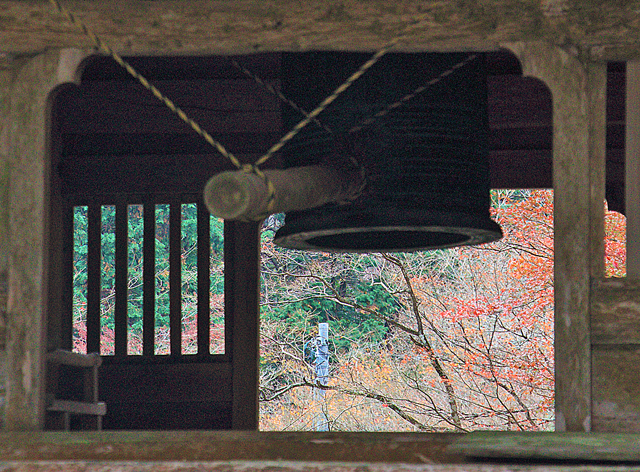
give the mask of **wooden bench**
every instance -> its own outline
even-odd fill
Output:
[[[91,419],[79,422],[81,429],[102,429],[102,417],[107,413],[106,403],[98,401],[98,370],[102,363],[100,355],[96,353],[82,354],[64,350],[55,350],[47,354],[47,384],[46,407],[47,414],[46,429],[63,429],[69,432],[71,428],[71,415],[87,416]]]

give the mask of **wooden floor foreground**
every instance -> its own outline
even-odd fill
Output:
[[[210,431],[151,432],[135,431],[109,432],[42,432],[0,433],[0,472],[55,471],[62,472],[145,471],[218,471],[353,472],[421,471],[448,472],[471,471],[485,472],[532,471],[640,471],[640,435],[632,434],[566,433],[498,433],[484,432],[465,434],[371,433],[314,433]]]
[[[281,462],[244,461],[236,462],[149,462],[145,463],[135,462],[89,462],[85,461],[75,462],[40,462],[0,463],[0,472],[26,472],[39,471],[62,472],[104,472],[108,471],[123,472],[277,472],[396,472],[546,472],[586,472],[609,471],[613,472],[640,471],[640,466],[565,465],[477,464],[427,464],[423,465],[376,463],[355,463]]]

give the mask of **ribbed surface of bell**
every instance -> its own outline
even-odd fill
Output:
[[[318,117],[331,130],[331,134],[316,125],[310,125],[286,146],[284,156],[288,167],[319,164],[350,168],[354,159],[365,172],[366,188],[357,200],[286,214],[285,225],[275,235],[275,243],[284,247],[332,252],[392,252],[426,250],[488,242],[501,238],[501,229],[489,216],[489,195],[487,149],[488,132],[486,79],[482,55],[442,79],[417,96],[356,132],[351,130],[368,118],[464,60],[468,54],[388,54]],[[311,53],[286,56],[283,65],[283,92],[306,109],[312,109],[365,60],[366,56],[349,53]],[[285,113],[285,126],[292,126],[300,119],[292,110]]]

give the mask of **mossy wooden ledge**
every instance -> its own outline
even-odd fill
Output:
[[[256,461],[300,461],[366,463],[445,464],[462,463],[461,458],[449,453],[447,447],[453,443],[460,433],[363,433],[295,432],[219,431],[125,431],[41,432],[20,432],[0,433],[0,471],[4,471],[1,465],[15,461],[97,461],[102,462],[127,461],[201,462]]]
[[[613,462],[627,462],[640,463],[640,434],[596,433],[513,432],[475,432],[461,437],[449,447],[448,451],[452,454],[464,456],[469,459],[481,459],[527,461]]]

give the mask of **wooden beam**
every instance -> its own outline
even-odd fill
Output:
[[[80,134],[109,133],[113,132],[122,134],[135,127],[136,133],[153,133],[158,131],[159,127],[166,133],[176,134],[192,132],[190,126],[172,114],[170,110],[160,103],[156,106],[142,107],[138,109],[128,109],[121,106],[117,108],[106,107],[103,100],[95,102],[93,107],[88,107],[80,113],[70,113],[63,124],[63,130]],[[208,111],[191,112],[187,110],[188,114],[204,129],[209,130],[217,135],[240,131],[260,133],[270,133],[279,132],[279,113],[267,110],[249,111],[234,111],[215,113]]]
[[[155,276],[156,240],[156,209],[154,201],[144,201],[143,216],[144,220],[143,239],[143,355],[149,357],[155,355],[155,328],[156,292],[155,288],[156,280]]]
[[[232,220],[261,220],[271,214],[315,208],[325,204],[354,199],[359,196],[364,186],[364,180],[358,171],[351,172],[343,171],[324,166],[303,166],[290,168],[283,170],[266,170],[261,178],[257,174],[240,171],[224,172],[212,177],[205,186],[204,197],[207,207],[212,214],[220,218]],[[269,191],[269,186],[273,190],[273,196]]]
[[[169,315],[170,321],[170,354],[174,356],[178,356],[182,354],[182,247],[182,205],[179,198],[174,198],[170,205],[169,245],[170,249],[170,253],[169,257],[170,265],[169,275],[170,311]]]
[[[60,400],[54,400],[47,408],[48,411],[65,412],[73,414],[86,415],[95,415],[104,416],[107,410],[106,403],[102,402],[96,402],[98,403],[76,401]]]
[[[637,53],[640,46],[640,21],[638,1],[617,2],[597,0],[587,2],[551,0],[542,2],[519,0],[495,0],[491,2],[443,2],[439,0],[411,0],[392,5],[386,0],[355,0],[347,2],[327,2],[323,0],[265,2],[261,0],[228,1],[216,0],[210,2],[162,0],[152,2],[119,0],[88,2],[81,0],[67,0],[62,3],[118,52],[134,54],[234,54],[281,50],[347,50],[374,51],[398,36],[404,35],[398,50],[441,50],[494,49],[504,42],[539,40],[554,44],[570,44],[581,49],[590,48],[602,58],[629,57]],[[31,53],[49,48],[72,47],[93,48],[91,41],[44,0],[29,2],[13,0],[1,2],[4,26],[0,31],[0,42],[7,52]]]
[[[197,351],[199,355],[204,356],[208,355],[210,351],[210,316],[211,312],[210,301],[210,281],[211,277],[210,268],[210,216],[205,207],[201,199],[197,203],[197,293]]]
[[[60,320],[60,331],[59,335],[60,343],[59,348],[69,350],[73,350],[73,315],[69,316],[69,313],[73,313],[73,281],[74,271],[73,264],[74,244],[73,240],[68,240],[63,242],[62,253],[60,257],[61,263],[61,283],[63,284],[60,290],[60,305],[61,309],[60,313],[56,314],[50,312],[50,316],[58,316]],[[62,213],[61,234],[70,234],[73,232],[74,222],[73,206],[65,201],[62,205],[61,209]]]
[[[156,470],[178,471],[193,470],[236,470],[234,464],[240,461],[254,461],[242,465],[237,471],[262,471],[261,461],[270,461],[270,470],[296,470],[300,471],[323,470],[353,472],[367,470],[388,472],[395,470],[410,472],[443,470],[457,472],[450,464],[462,462],[463,458],[448,451],[447,447],[462,435],[447,433],[348,433],[216,431],[83,431],[70,433],[0,433],[0,459],[4,464],[9,461],[34,461],[39,460],[80,461],[77,469],[67,461],[62,464],[72,470],[86,470],[87,466],[83,461],[111,461],[108,465],[96,465],[96,469],[136,470],[146,472]],[[135,464],[138,468],[126,468],[127,461],[153,461],[149,464]],[[202,461],[217,461],[216,465],[205,465]],[[490,472],[486,463],[478,471]],[[464,467],[458,470],[471,470],[468,464],[458,464]],[[319,465],[319,460],[334,463]],[[302,461],[313,461],[314,465],[307,465]],[[16,469],[26,469],[28,465],[20,465]],[[507,471],[502,465],[498,470]]]
[[[102,365],[102,358],[96,353],[83,354],[60,349],[47,353],[46,360],[51,363],[70,366],[87,368],[88,367],[98,367]]]
[[[194,362],[190,363],[150,362],[139,362],[135,363],[121,362],[111,357],[105,360],[99,372],[100,384],[100,399],[108,404],[112,402],[130,403],[163,402],[183,403],[212,401],[231,402],[231,365],[227,363],[216,363]],[[128,422],[124,417],[123,422]]]
[[[114,323],[115,327],[114,332],[115,337],[114,350],[116,356],[127,356],[128,316],[127,317],[128,294],[128,206],[126,203],[118,202],[115,207],[115,279],[114,284],[115,294]]]
[[[258,426],[259,343],[260,259],[259,231],[261,223],[225,222],[224,244],[225,264],[225,322],[230,325],[231,336],[229,341],[233,368],[232,379],[233,385],[232,428],[236,430],[256,430]]]
[[[177,73],[181,80],[196,81],[204,81],[219,80],[240,82],[239,78],[247,82],[248,76],[241,68],[245,69],[269,82],[279,80],[280,59],[279,54],[269,53],[252,53],[241,57],[225,55],[196,55],[192,53],[187,55],[175,55],[162,57],[157,55],[147,56],[131,56],[125,55],[127,61],[153,83],[177,80]],[[91,87],[88,82],[93,81],[98,88],[101,81],[125,81],[133,84],[139,82],[109,56],[103,55],[94,55],[90,60],[84,63],[81,72],[82,83]],[[193,62],[195,58],[203,64],[203,68],[193,68]],[[497,60],[498,66],[505,67],[505,63]],[[142,88],[138,88],[138,92],[143,92]],[[240,68],[234,65],[235,60]],[[151,58],[152,66],[148,65]]]
[[[589,308],[591,276],[602,277],[604,269],[604,197],[606,66],[581,60],[562,49],[534,43],[520,43],[509,46],[522,60],[524,73],[543,79],[553,94],[553,155],[555,254],[554,286],[555,294],[555,327],[556,431],[591,431],[591,349]]]
[[[87,313],[86,317],[87,329],[87,352],[100,352],[100,340],[101,322],[100,318],[101,306],[101,225],[102,218],[101,207],[99,204],[93,203],[88,206],[88,215],[87,219],[88,223],[87,238],[88,242],[87,255]]]
[[[558,463],[562,461],[569,461],[585,463],[594,462],[632,462],[637,463],[640,459],[640,435],[636,434],[576,433],[552,434],[544,432],[476,432],[462,436],[448,450],[464,455],[469,458],[482,459],[492,459],[523,462],[530,464],[534,462],[543,462],[548,465],[540,470],[555,471]]]
[[[207,155],[215,161],[222,160],[217,151],[201,137],[191,130],[187,130],[183,133],[171,133],[159,126],[154,133],[142,133],[132,128],[130,123],[125,132],[115,133],[100,133],[82,134],[70,133],[61,135],[62,143],[63,165],[66,159],[86,159],[86,157],[121,156],[137,155],[142,156],[164,156]],[[280,129],[275,133],[252,133],[248,132],[226,133],[215,133],[215,137],[224,143],[225,147],[236,155],[264,153],[272,144],[280,138]]]

